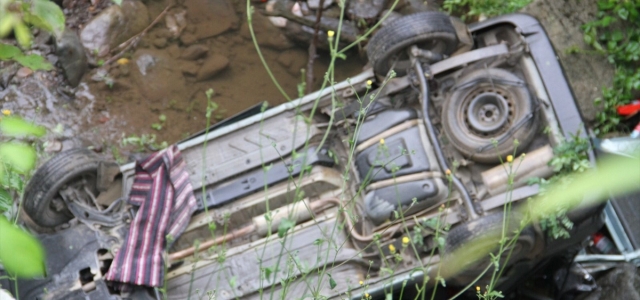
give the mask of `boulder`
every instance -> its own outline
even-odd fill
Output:
[[[67,28],[59,39],[56,39],[56,54],[61,68],[63,69],[65,76],[72,87],[77,87],[88,68],[87,58],[85,51],[78,35],[71,29]]]
[[[186,8],[188,21],[193,25],[195,25],[195,30],[194,34],[197,40],[213,37],[225,32],[231,28],[237,28],[239,23],[239,19],[235,12],[231,3],[227,0],[191,0],[183,2]]]
[[[83,46],[93,53],[105,54],[112,49],[145,29],[150,23],[148,12],[146,7],[142,2],[135,0],[124,0],[121,6],[113,5],[104,10],[91,20],[86,25],[81,31],[80,36]]]
[[[228,58],[224,56],[217,54],[213,54],[206,60],[197,73],[196,78],[199,81],[207,80],[213,77],[228,66],[229,62]]]

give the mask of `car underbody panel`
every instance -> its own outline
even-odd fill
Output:
[[[277,298],[361,298],[365,293],[378,298],[387,290],[409,283],[423,283],[424,277],[437,278],[447,247],[458,247],[463,241],[447,240],[447,232],[478,231],[476,227],[500,225],[505,205],[516,207],[539,192],[539,186],[526,184],[530,177],[550,177],[554,172],[547,164],[553,156],[552,148],[572,134],[585,132],[571,92],[543,28],[530,16],[517,14],[496,18],[469,26],[470,39],[438,62],[428,61],[441,46],[416,43],[419,48],[397,53],[394,59],[424,66],[424,75],[407,68],[398,73],[407,75],[390,79],[369,69],[345,82],[221,127],[180,144],[199,208],[185,231],[167,251],[166,293],[169,299],[259,299],[266,295]],[[19,293],[26,299],[67,299],[75,297],[90,299],[120,299],[155,296],[140,288],[128,294],[107,286],[102,278],[115,249],[120,247],[134,211],[117,207],[121,222],[115,227],[86,222],[81,216],[58,228],[58,232],[40,237],[53,257],[48,259],[49,278],[24,283]],[[528,271],[581,244],[585,235],[602,226],[597,206],[571,220],[576,224],[570,240],[550,241],[538,225],[529,226],[514,248],[527,249],[510,263],[497,287],[507,290],[515,287]],[[134,165],[125,165],[112,184],[122,186],[121,198],[126,199],[134,179]],[[503,163],[511,154],[520,165],[513,178],[505,173]],[[460,34],[460,23],[453,22],[457,28],[434,28],[448,34]],[[463,284],[464,273],[450,282]],[[421,85],[420,75],[429,80],[427,86]],[[72,247],[63,251],[53,250],[62,247]]]

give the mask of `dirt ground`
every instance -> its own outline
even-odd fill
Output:
[[[602,88],[611,85],[614,73],[614,67],[607,62],[604,56],[588,53],[577,53],[569,54],[566,50],[577,47],[581,49],[590,50],[584,41],[580,26],[595,18],[597,11],[596,1],[572,0],[535,0],[522,11],[534,16],[540,20],[552,42],[571,86],[584,119],[587,124],[594,120],[597,108],[594,104],[594,100],[601,96]]]

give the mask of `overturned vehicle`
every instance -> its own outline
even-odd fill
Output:
[[[25,191],[24,220],[39,236],[48,253],[46,278],[18,282],[20,299],[272,299],[379,299],[419,294],[437,286],[450,296],[476,280],[484,288],[492,278],[488,256],[441,280],[448,266],[439,263],[451,252],[490,230],[506,227],[508,236],[519,226],[521,216],[508,212],[539,193],[539,186],[526,184],[530,177],[551,177],[552,148],[571,134],[585,132],[569,86],[543,29],[536,19],[522,14],[508,15],[469,25],[441,13],[427,12],[400,17],[380,29],[368,42],[367,53],[372,66],[349,80],[274,108],[259,107],[162,152],[175,156],[154,160],[170,179],[138,181],[145,162],[120,166],[101,160],[85,148],[62,152],[39,168]],[[509,249],[509,259],[500,260],[501,278],[494,282],[497,290],[512,292],[531,271],[550,262],[552,258],[577,251],[585,238],[603,225],[597,206],[567,213],[574,225],[569,239],[552,239],[536,223],[520,229]],[[127,288],[107,279],[120,253],[126,250],[143,213],[149,221],[154,214],[165,216],[165,222],[140,233],[152,236],[152,242],[132,250],[131,284]],[[193,192],[194,208],[186,209],[188,200],[151,208],[143,201]],[[189,175],[185,193],[185,178],[173,174],[173,161]],[[178,228],[186,210],[191,220]]]

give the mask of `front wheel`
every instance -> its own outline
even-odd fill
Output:
[[[86,149],[71,149],[57,154],[38,169],[25,188],[23,210],[35,225],[48,229],[58,226],[71,220],[73,216],[67,207],[63,194],[69,201],[73,194],[72,201],[82,201],[87,205],[96,206],[95,199],[98,193],[96,185],[98,168],[101,161],[94,153]]]

